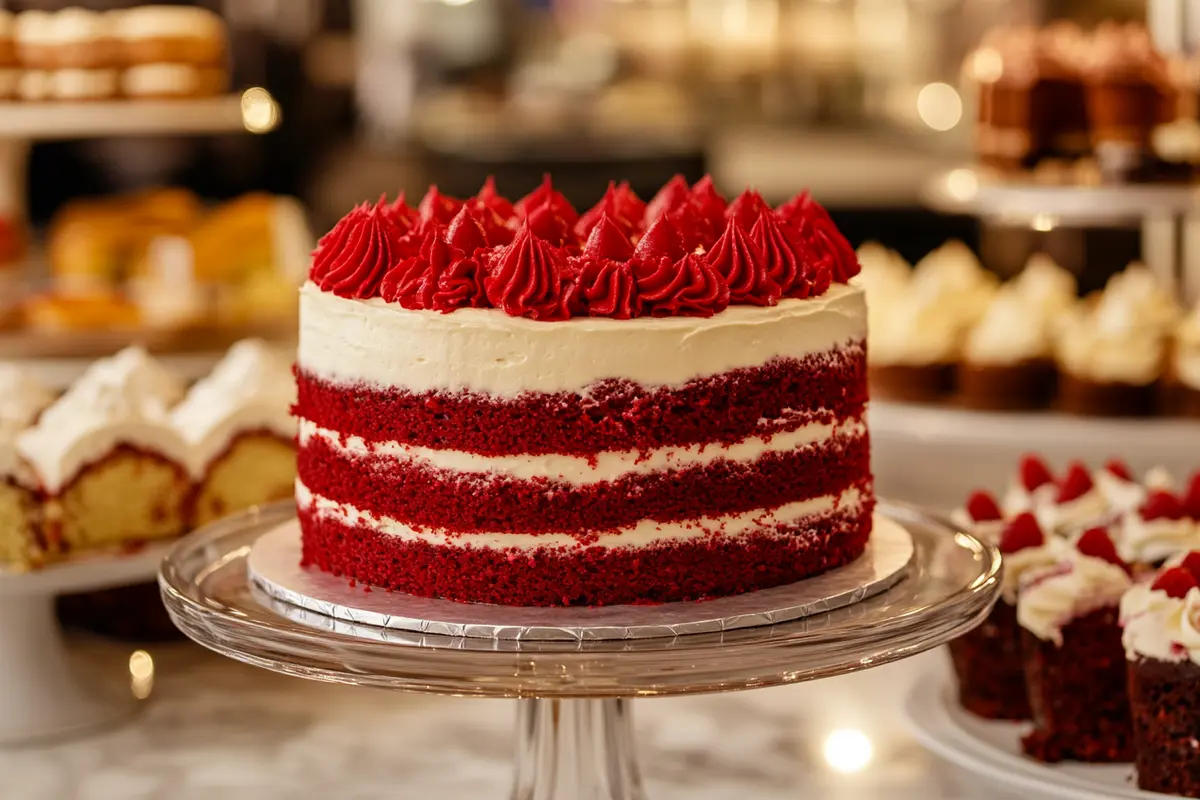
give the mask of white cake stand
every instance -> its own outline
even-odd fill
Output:
[[[1139,790],[1131,779],[1134,772],[1133,764],[1088,764],[1072,762],[1045,764],[1022,755],[1020,739],[1030,726],[1024,723],[985,720],[968,713],[956,703],[953,681],[947,670],[939,670],[926,675],[915,684],[905,704],[905,715],[913,735],[930,751],[970,772],[1033,797],[1060,798],[1064,800],[1160,800],[1167,795]]]
[[[832,611],[776,624],[679,636],[559,640],[444,635],[337,620],[272,598],[254,588],[247,565],[259,539],[292,518],[295,510],[286,505],[219,522],[184,539],[164,562],[160,578],[164,601],[176,624],[195,641],[235,659],[283,673],[323,681],[462,696],[519,698],[514,800],[640,800],[644,797],[632,734],[629,698],[738,690],[823,678],[883,664],[929,649],[978,624],[995,601],[1000,567],[997,552],[910,509],[888,506],[883,512],[910,532],[915,551],[904,578],[878,596]],[[706,603],[669,604],[694,608],[699,619],[707,618]],[[510,609],[518,625],[524,625],[527,609]],[[412,597],[393,595],[400,608],[411,608]],[[574,620],[580,609],[561,609]],[[654,615],[665,607],[639,607]]]
[[[80,674],[73,670],[55,615],[55,599],[57,595],[106,589],[150,581],[171,544],[158,544],[130,554],[84,557],[28,573],[0,572],[0,746],[21,745],[73,735],[112,725],[134,714],[141,704],[132,690],[129,673],[99,669]],[[129,670],[127,662],[119,669]]]
[[[999,490],[1012,481],[1020,456],[1031,451],[1043,455],[1055,470],[1063,470],[1070,460],[1078,459],[1096,469],[1114,456],[1123,459],[1138,475],[1155,466],[1164,466],[1181,482],[1200,466],[1200,421],[1176,418],[1115,419],[1077,416],[1047,411],[1022,413],[974,411],[950,407],[873,401],[868,413],[872,442],[872,464],[879,492],[926,507],[945,510],[958,507],[974,488]]]

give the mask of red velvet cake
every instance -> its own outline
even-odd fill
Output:
[[[416,210],[399,201],[357,207],[320,241],[301,300],[297,414],[300,424],[297,494],[305,563],[352,580],[422,596],[511,605],[598,605],[710,598],[785,584],[850,562],[867,546],[874,503],[866,424],[865,305],[861,289],[848,283],[859,269],[854,253],[824,210],[805,194],[774,210],[752,191],[727,204],[707,178],[691,187],[677,176],[647,205],[622,183],[582,216],[547,182],[514,205],[498,195],[491,184],[464,202],[431,189]]]

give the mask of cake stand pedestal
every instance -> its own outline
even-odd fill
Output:
[[[910,533],[914,552],[903,579],[881,593],[839,609],[771,625],[657,638],[587,638],[559,640],[452,635],[374,625],[333,617],[274,598],[257,589],[247,566],[258,540],[292,519],[295,509],[287,505],[256,511],[215,524],[184,539],[163,563],[160,580],[164,601],[176,624],[192,639],[231,658],[282,673],[321,681],[461,696],[519,698],[514,800],[641,800],[644,796],[632,733],[630,698],[741,690],[830,677],[891,662],[937,646],[981,622],[996,598],[1000,566],[997,552],[931,518],[904,507],[886,506],[883,513]],[[703,620],[708,603],[668,604],[691,607]],[[519,627],[528,609],[510,609]],[[392,595],[405,613],[406,595]],[[369,598],[389,596],[359,588]],[[581,609],[561,609],[576,620]]]
[[[28,573],[0,572],[0,689],[0,746],[13,746],[60,738],[108,726],[134,715],[149,690],[143,674],[140,686],[131,687],[129,661],[108,669],[89,670],[85,675],[74,670],[55,616],[55,597],[61,594],[99,590],[150,580],[170,545],[159,544],[132,554],[82,558]]]

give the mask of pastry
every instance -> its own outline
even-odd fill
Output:
[[[187,64],[208,67],[224,66],[227,49],[225,24],[220,17],[207,9],[183,6],[145,5],[116,12],[114,28],[123,63],[127,66],[154,64]]]
[[[0,363],[0,567],[11,570],[22,570],[36,567],[46,561],[48,548],[43,532],[38,482],[35,474],[18,452],[16,446],[17,437],[31,426],[41,412],[53,399],[53,394],[15,366]]]

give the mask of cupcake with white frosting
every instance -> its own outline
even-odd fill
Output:
[[[16,450],[16,438],[31,426],[41,411],[54,400],[51,392],[15,366],[0,363],[0,565],[7,569],[22,570],[38,566],[47,559],[47,549],[41,528],[37,478],[33,471]]]
[[[1200,751],[1196,746],[1196,722],[1200,709],[1200,551],[1177,555],[1151,581],[1142,582],[1130,588],[1122,599],[1120,609],[1125,654],[1128,661],[1129,699],[1133,722],[1138,787],[1143,790],[1187,797],[1200,797]]]
[[[1056,482],[1054,494],[1037,505],[1035,511],[1041,524],[1046,530],[1063,537],[1074,538],[1089,528],[1107,525],[1115,521],[1116,517],[1108,495],[1093,479],[1092,473],[1080,462],[1071,462],[1060,481]]]
[[[868,356],[873,388],[882,396],[896,399],[921,401],[941,398],[953,392],[957,366],[962,356],[962,345],[965,333],[975,322],[996,291],[997,279],[981,267],[972,252],[960,242],[951,241],[926,256],[914,269],[912,276],[875,315]]]
[[[48,542],[67,552],[128,547],[146,541],[179,535],[185,530],[191,485],[189,445],[171,424],[169,410],[183,395],[183,384],[139,348],[132,348],[97,362],[17,440],[18,451],[34,469],[45,497],[45,529]]]
[[[1060,399],[1065,410],[1083,414],[1109,416],[1138,416],[1152,413],[1157,407],[1158,384],[1166,364],[1169,336],[1178,319],[1178,309],[1170,295],[1143,266],[1134,265],[1113,277],[1094,306],[1069,317],[1058,337],[1056,352],[1060,374]]]
[[[1074,275],[1060,266],[1046,253],[1035,253],[1028,260],[1022,271],[1012,280],[1011,285],[1020,295],[1028,300],[1043,318],[1053,320],[1061,314],[1069,310],[1078,303],[1077,282]]]
[[[1066,759],[1093,762],[1130,761],[1133,749],[1129,707],[1125,689],[1126,669],[1117,610],[1122,596],[1132,585],[1129,567],[1121,560],[1113,540],[1103,528],[1091,528],[1054,564],[1025,572],[1021,577],[1017,603],[1017,619],[1021,629],[1028,695],[1035,727],[1022,741],[1026,753],[1038,759],[1052,762]]]
[[[1145,571],[1157,567],[1176,555],[1200,548],[1200,481],[1194,478],[1186,494],[1181,496],[1168,487],[1146,486],[1143,500],[1137,507],[1126,511],[1122,516],[1118,536],[1118,548],[1124,560]]]
[[[199,526],[239,510],[287,498],[294,492],[296,426],[290,410],[295,400],[295,385],[289,361],[261,340],[245,340],[234,345],[209,376],[198,382],[171,415],[171,421],[191,449],[191,470],[197,481],[193,507],[192,525]]]
[[[1056,372],[1053,356],[1052,318],[1014,286],[1007,286],[997,292],[978,323],[968,334],[957,376],[961,399],[969,407],[986,410],[1022,410],[1045,407],[1054,396]]]

